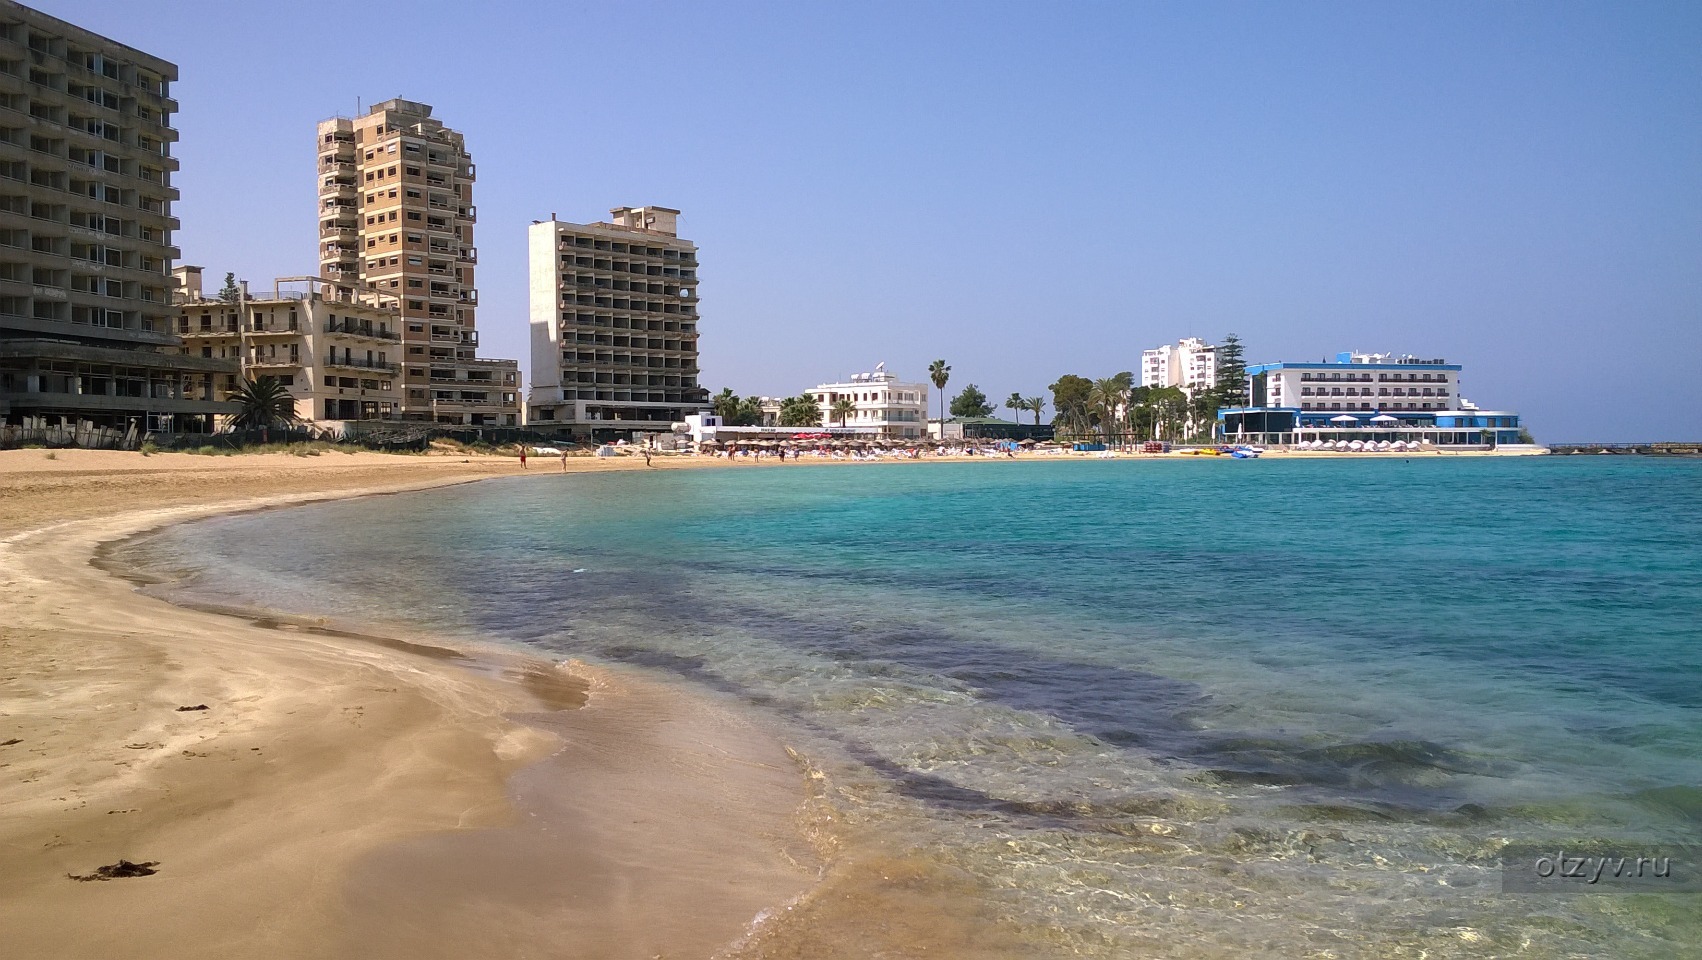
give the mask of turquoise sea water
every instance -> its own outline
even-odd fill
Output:
[[[634,667],[742,703],[770,719],[828,779],[822,800],[840,823],[932,861],[996,908],[1020,955],[1211,956],[1259,948],[1281,956],[1702,955],[1702,900],[1695,895],[1503,896],[1496,852],[1507,841],[1702,844],[1702,461],[1603,458],[1427,459],[901,464],[544,476],[217,519],[171,529],[125,549],[132,560],[180,572],[186,595],[346,619],[414,622],[440,636],[494,639],[561,656]]]

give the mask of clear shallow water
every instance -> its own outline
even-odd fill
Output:
[[[126,549],[131,559],[181,572],[189,596],[346,618],[415,622],[440,635],[501,639],[557,655],[633,665],[741,700],[772,717],[825,777],[818,807],[842,829],[929,863],[933,880],[992,904],[1015,954],[1208,955],[1259,948],[1285,955],[1683,955],[1702,943],[1695,897],[1503,897],[1495,851],[1508,840],[1702,843],[1702,462],[1619,458],[1013,463],[778,468],[539,477],[218,519],[172,529]]]

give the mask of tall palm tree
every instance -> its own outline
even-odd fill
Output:
[[[1021,409],[1033,412],[1036,426],[1040,425],[1040,419],[1046,405],[1046,400],[1040,396],[1028,397],[1023,403]]]
[[[1004,403],[1005,407],[1013,411],[1017,420],[1020,421],[1020,415],[1026,408],[1026,402],[1019,392],[1012,392]]]
[[[729,388],[724,388],[721,392],[713,397],[711,401],[714,413],[721,418],[724,423],[728,423],[737,417],[740,398]]]
[[[256,380],[243,378],[229,399],[238,404],[238,410],[231,422],[232,427],[238,429],[264,429],[277,424],[287,425],[298,421],[294,398],[283,385],[273,377],[263,376]]]
[[[1129,390],[1123,380],[1116,377],[1094,380],[1089,396],[1089,403],[1099,415],[1099,425],[1103,437],[1110,438],[1114,427],[1118,425],[1126,411]]]
[[[951,368],[942,358],[931,363],[928,369],[931,381],[939,391],[939,421],[942,425],[941,436],[943,437],[944,410],[945,408],[943,392],[948,381]]]
[[[838,419],[842,427],[846,425],[846,419],[856,411],[856,404],[848,397],[842,396],[831,405],[831,415]]]

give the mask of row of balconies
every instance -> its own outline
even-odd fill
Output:
[[[1345,396],[1360,396],[1369,397],[1373,395],[1371,388],[1341,387],[1318,387],[1315,392],[1313,387],[1302,387],[1299,393],[1303,396],[1343,396],[1345,391]],[[1394,387],[1391,395],[1391,388],[1378,388],[1377,396],[1450,396],[1447,388],[1413,387],[1410,393],[1405,392],[1407,388]]]
[[[564,270],[570,268],[598,270],[615,273],[629,273],[642,276],[656,276],[691,280],[695,278],[695,271],[641,262],[616,261],[582,256],[570,256],[565,254],[560,257],[560,267]]]
[[[695,335],[695,323],[688,321],[648,319],[638,319],[625,315],[575,313],[570,316],[565,316],[560,322],[561,330],[566,331],[574,327],[599,327],[640,331],[659,332],[664,331]]]
[[[128,63],[74,48],[62,38],[36,34],[50,45],[45,50],[32,41],[29,45],[29,63],[37,68],[59,71],[84,83],[92,82],[102,89],[108,81],[115,81],[123,85],[126,93],[134,94],[163,113],[178,112],[177,102],[165,94],[165,80],[157,79]],[[91,69],[85,60],[92,56],[102,65],[100,70]]]
[[[563,354],[560,367],[565,372],[583,372],[588,367],[592,373],[600,368],[621,367],[635,367],[658,370],[676,370],[683,374],[695,374],[701,372],[694,357],[650,357],[636,356],[581,353],[577,354]]]
[[[581,371],[573,375],[562,375],[559,382],[564,386],[573,387],[587,384],[646,389],[669,388],[695,388],[695,379],[688,376],[637,376],[604,372],[594,373]]]
[[[621,348],[659,350],[672,352],[695,351],[695,343],[688,341],[673,341],[655,338],[638,338],[580,333],[574,336],[570,342],[564,338],[564,347],[576,344]]]
[[[619,298],[586,294],[563,294],[561,301],[562,307],[577,306],[600,307],[615,310],[624,310],[653,313],[689,315],[695,316],[695,308],[692,304],[645,300],[635,301],[628,298]]]
[[[585,236],[563,235],[560,241],[560,248],[564,250],[579,250],[586,249],[668,260],[676,260],[682,264],[697,264],[695,252],[679,250],[671,247],[644,247],[634,248],[626,243]]]
[[[1401,403],[1382,403],[1374,405],[1369,403],[1358,402],[1340,403],[1304,402],[1299,405],[1302,410],[1335,411],[1341,410],[1356,411],[1389,410],[1403,410]],[[1443,410],[1447,409],[1446,404],[1438,402],[1433,406],[1430,402],[1416,403],[1407,402],[1404,410]]]
[[[30,155],[27,162],[21,162],[8,171],[5,164],[0,164],[0,173],[6,173],[9,179],[30,183],[33,187],[65,193],[79,202],[85,203],[95,200],[86,193],[87,185],[91,183],[100,186],[114,185],[121,178],[138,180],[148,185],[150,193],[162,196],[147,196],[162,208],[165,203],[180,198],[180,191],[164,182],[162,174],[159,178],[108,170],[101,166],[94,166],[77,159],[54,156],[37,152]],[[160,212],[141,206],[139,202],[135,208],[144,212],[156,213]],[[73,183],[83,185],[82,191],[74,189]],[[94,177],[94,180],[75,180],[79,177]],[[137,190],[138,198],[146,195]]]
[[[695,299],[695,288],[668,284],[652,283],[642,283],[592,275],[579,274],[564,277],[559,285],[559,289],[564,291],[580,288],[602,289],[623,292],[646,293],[674,299]]]
[[[384,340],[398,342],[402,339],[400,332],[366,322],[345,319],[334,321],[327,321],[323,327],[324,333]]]
[[[325,358],[324,363],[329,366],[365,369],[394,372],[400,369],[400,365],[394,362],[374,360],[346,355],[341,357],[333,353]]]
[[[1376,378],[1376,382],[1398,382],[1445,383],[1449,382],[1449,375],[1445,373],[1409,373],[1404,375],[1397,373],[1379,373]],[[1299,379],[1303,382],[1334,382],[1341,381],[1370,383],[1373,379],[1371,373],[1318,373],[1302,372]]]

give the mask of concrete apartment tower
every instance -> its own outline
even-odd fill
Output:
[[[687,415],[709,408],[707,391],[698,384],[697,247],[677,234],[678,210],[651,206],[613,208],[609,222],[578,224],[552,220],[534,223],[529,230],[530,322],[532,361],[527,423],[534,430],[597,440],[616,439],[646,432],[665,432]]]
[[[318,127],[321,274],[333,282],[359,281],[398,298],[402,324],[401,418],[471,426],[519,426],[519,383],[517,361],[477,358],[475,265],[473,185],[476,171],[461,134],[433,118],[431,105],[394,98],[374,106],[363,117],[324,120]]]
[[[8,0],[0,0],[0,421],[10,425],[99,426],[121,430],[206,431],[232,406],[212,401],[213,377],[235,373],[234,363],[178,355],[169,290],[175,220],[170,209],[179,192],[172,186],[175,101],[168,96],[176,65]]]

